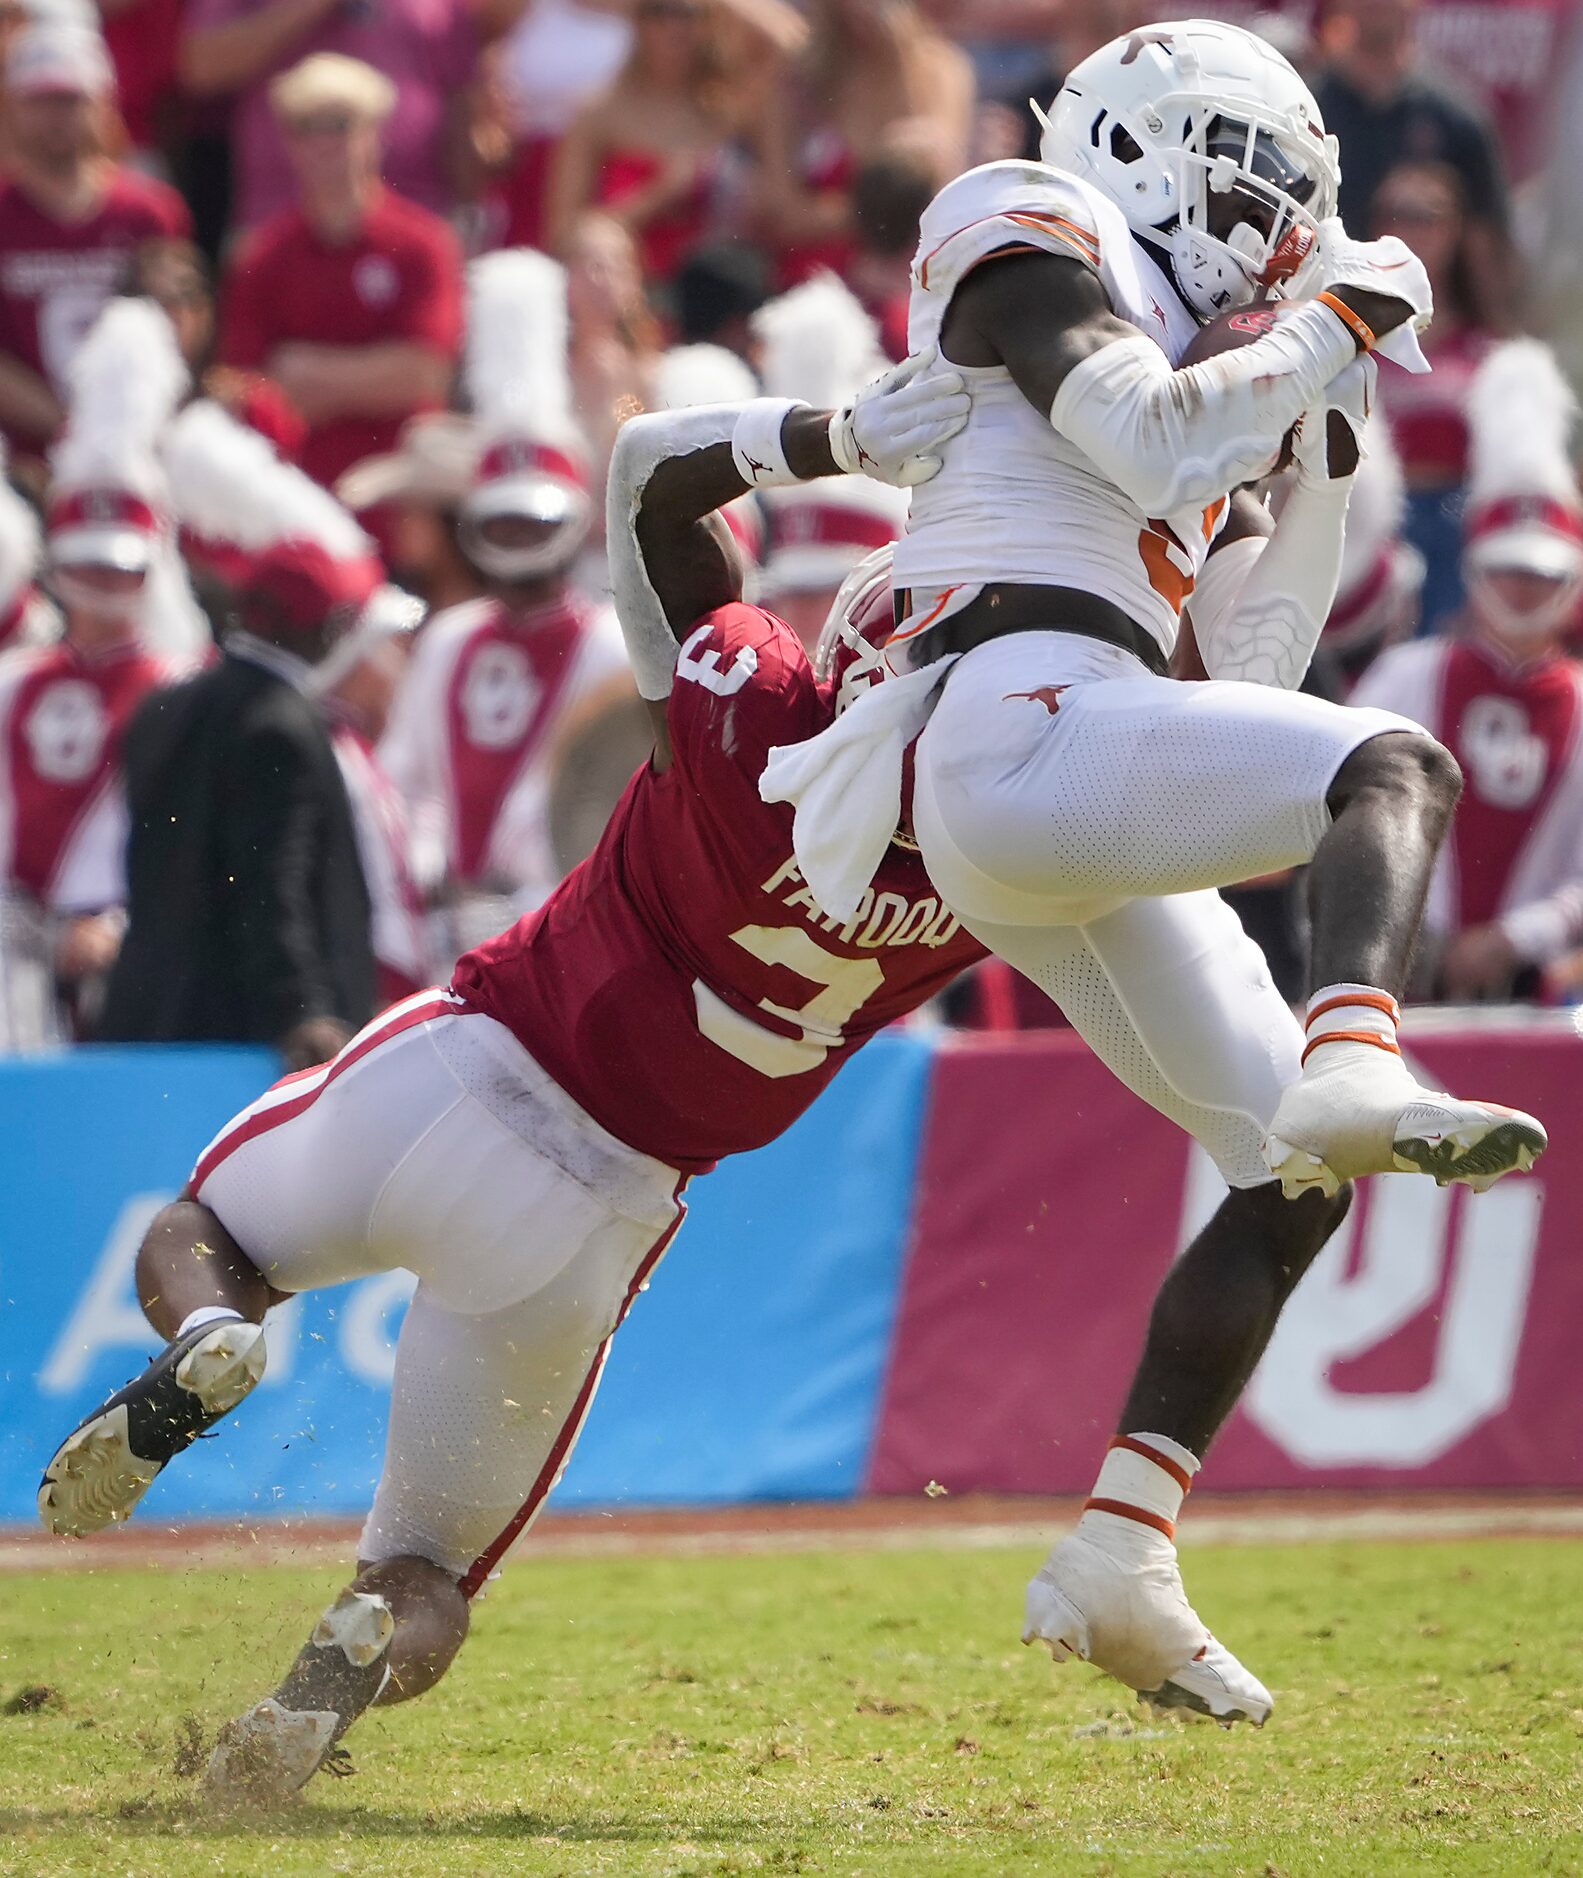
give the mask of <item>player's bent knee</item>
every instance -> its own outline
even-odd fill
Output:
[[[387,1652],[391,1675],[377,1702],[383,1707],[426,1694],[444,1677],[466,1639],[470,1624],[470,1606],[454,1575],[422,1557],[407,1556],[361,1565],[353,1589],[379,1594],[386,1600],[397,1623]]]
[[[1348,756],[1336,774],[1327,798],[1332,817],[1339,816],[1348,804],[1363,793],[1381,792],[1419,804],[1448,818],[1462,791],[1462,772],[1454,755],[1427,732],[1391,731],[1369,739]]]

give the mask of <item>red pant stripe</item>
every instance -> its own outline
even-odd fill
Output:
[[[590,1407],[615,1331],[619,1329],[639,1292],[670,1245],[685,1218],[686,1204],[681,1195],[687,1183],[684,1176],[676,1190],[678,1214],[640,1262],[624,1297],[614,1328],[599,1346],[571,1409],[526,1499],[496,1539],[475,1560],[458,1583],[463,1596],[470,1599],[476,1595],[498,1563],[535,1518],[577,1438]]]
[[[342,1072],[381,1044],[434,1017],[456,1012],[458,1006],[448,995],[438,994],[420,1004],[394,1015],[388,1022],[380,1023],[353,1039],[325,1068],[294,1073],[278,1081],[268,1093],[284,1090],[313,1076],[320,1078],[298,1095],[247,1115],[222,1134],[203,1155],[185,1189],[191,1198],[200,1199],[202,1186],[227,1158],[246,1143],[303,1113]]]

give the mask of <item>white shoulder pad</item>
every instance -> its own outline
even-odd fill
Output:
[[[1002,161],[976,167],[953,180],[933,199],[921,219],[919,244],[912,267],[914,320],[927,301],[944,310],[958,284],[977,263],[999,249],[1022,245],[1077,258],[1099,273],[1102,259],[1101,206],[1093,192],[1077,179],[1041,163]]]

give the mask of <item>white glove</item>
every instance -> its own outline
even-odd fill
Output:
[[[1356,473],[1357,464],[1367,452],[1364,445],[1365,426],[1374,405],[1379,367],[1373,357],[1363,354],[1332,380],[1322,397],[1304,413],[1295,429],[1292,455],[1302,478],[1311,483],[1339,480]],[[1332,468],[1328,447],[1329,416],[1334,413],[1344,418],[1351,431],[1357,457],[1350,468]]]
[[[865,387],[829,421],[829,447],[836,462],[846,473],[860,473],[896,487],[910,487],[929,480],[941,466],[938,450],[965,427],[972,404],[962,376],[948,366],[937,369],[937,352],[932,348],[901,363]]]
[[[1389,236],[1363,243],[1349,238],[1339,217],[1333,217],[1320,224],[1315,272],[1322,288],[1353,287],[1406,302],[1413,316],[1379,340],[1375,350],[1412,373],[1426,373],[1431,369],[1416,336],[1429,325],[1433,312],[1432,290],[1426,268],[1399,237]]]

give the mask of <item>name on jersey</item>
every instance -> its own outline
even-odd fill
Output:
[[[844,923],[821,913],[794,858],[788,858],[760,888],[789,910],[799,911],[806,922],[844,943],[866,948],[893,947],[918,944],[934,949],[948,945],[959,929],[959,919],[931,895],[914,900],[896,892],[866,888],[853,916]]]

